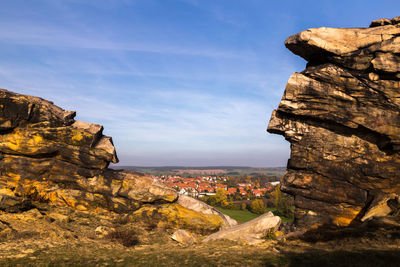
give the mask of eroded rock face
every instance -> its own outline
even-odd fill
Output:
[[[217,215],[222,218],[224,222],[223,227],[229,227],[227,228],[234,226],[238,224],[236,220],[233,219],[219,211],[215,208],[201,201],[188,196],[182,195],[180,195],[177,201],[177,205],[178,204],[185,208],[190,209],[203,214],[208,215]]]
[[[119,214],[133,221],[153,226],[167,228],[183,228],[205,233],[217,231],[222,227],[227,227],[237,222],[204,204],[199,210],[199,201],[183,196],[179,204],[175,203],[178,199],[178,193],[155,180],[134,171],[108,169],[109,162],[118,163],[118,158],[111,138],[102,134],[103,126],[74,120],[75,112],[65,111],[52,103],[37,97],[21,95],[0,88],[0,214],[25,213],[35,208],[36,204],[53,206],[69,208],[76,211],[106,214],[110,217]]]
[[[75,112],[63,110],[52,103],[37,97],[22,95],[1,89],[0,97],[0,210],[11,212],[23,211],[30,208],[29,200],[35,200],[63,206],[68,206],[80,210],[87,210],[104,209],[120,213],[133,211],[139,209],[143,203],[168,203],[173,202],[178,198],[178,193],[149,178],[133,172],[108,169],[109,162],[118,163],[118,158],[111,138],[102,134],[103,129],[101,125],[87,123],[74,120]]]
[[[204,214],[184,207],[176,203],[168,203],[170,204],[152,205],[145,205],[141,208],[130,215],[130,218],[134,221],[142,221],[150,227],[169,228],[179,228],[192,230],[192,231],[204,234],[217,231],[226,225],[223,217],[215,214]]]
[[[285,43],[287,48],[308,61],[307,68],[300,73],[294,73],[289,80],[279,107],[273,112],[268,127],[269,132],[283,135],[291,144],[291,154],[281,188],[295,197],[296,210],[295,215],[297,223],[308,227],[326,224],[345,226],[362,219],[365,214],[370,218],[383,214],[390,214],[386,208],[384,212],[367,212],[375,209],[374,204],[387,207],[381,200],[389,201],[396,199],[400,192],[400,28],[400,18],[375,20],[369,28],[353,28],[349,29],[327,28],[310,29],[289,37]]]

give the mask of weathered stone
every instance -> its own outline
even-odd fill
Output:
[[[115,163],[119,162],[118,157],[117,157],[115,148],[113,144],[112,138],[108,136],[102,136],[98,141],[94,147],[94,148],[98,150],[102,150],[111,155],[112,155],[111,160],[111,162]]]
[[[171,237],[173,240],[183,245],[188,246],[192,245],[197,242],[197,240],[195,236],[187,231],[180,229],[179,229],[175,231]]]
[[[8,225],[0,221],[0,238],[9,236],[10,235],[11,235],[13,231],[12,230]]]
[[[390,53],[376,53],[375,57],[371,62],[375,70],[386,72],[400,72],[400,57]]]
[[[178,193],[155,180],[136,172],[108,169],[109,162],[118,163],[118,158],[111,138],[102,134],[103,129],[101,125],[87,123],[80,121],[74,121],[75,112],[65,111],[48,101],[36,97],[20,95],[6,90],[0,90],[0,211],[9,214],[16,214],[8,218],[24,220],[27,225],[35,220],[43,220],[44,216],[36,209],[41,205],[72,208],[75,212],[90,213],[126,214],[128,219],[144,222],[152,226],[189,229],[206,234],[237,223],[233,220],[205,204],[193,199],[185,202],[182,196],[181,201],[186,207],[176,204]],[[45,216],[47,223],[61,224],[70,223],[70,215],[52,213]],[[94,231],[100,236],[105,236],[103,227]],[[18,223],[18,227],[24,227]]]
[[[375,73],[372,72],[368,74],[368,76],[371,81],[375,81],[379,80],[379,75]]]
[[[373,20],[370,25],[369,27],[376,27],[381,26],[388,25],[392,24],[392,21],[386,18],[382,18],[382,19]]]
[[[23,212],[33,208],[31,201],[47,202],[54,205],[72,207],[80,211],[103,209],[122,213],[137,210],[144,203],[166,203],[173,202],[178,198],[178,193],[150,178],[134,172],[113,170],[107,168],[110,162],[118,163],[114,146],[111,137],[101,135],[104,128],[100,125],[87,123],[80,121],[74,121],[75,112],[64,111],[50,102],[37,97],[21,95],[2,89],[0,93],[0,146],[0,209],[9,212]]]
[[[143,222],[151,227],[161,227],[177,229],[186,229],[201,233],[215,232],[225,225],[224,220],[220,216],[212,214],[205,214],[189,209],[185,208],[180,205],[175,203],[170,204],[156,205],[146,205],[136,211],[130,216],[132,220]]]
[[[0,195],[0,210],[3,211],[10,213],[17,213],[26,211],[31,209],[34,208],[30,200],[27,200],[22,198],[16,197],[12,197],[5,195]]]
[[[66,223],[70,221],[70,220],[69,216],[56,212],[51,212],[46,214],[47,216],[50,220],[51,221],[55,221],[63,223]]]
[[[370,28],[348,28],[344,29],[340,28],[328,28],[324,27],[311,29],[301,32],[286,39],[285,44],[287,48],[296,54],[311,62],[327,62],[336,59],[332,56],[339,56],[337,58],[353,56],[353,57],[364,56],[363,50],[373,45],[387,45],[382,41],[394,39],[400,32],[400,28],[392,25],[386,25],[386,26]]]
[[[95,233],[96,237],[102,238],[106,236],[111,233],[111,232],[115,230],[116,229],[110,228],[112,227],[103,226],[99,226],[95,229]]]
[[[38,97],[17,94],[0,88],[0,124],[5,126],[0,128],[0,131],[9,130],[21,125],[29,123],[47,122],[52,127],[71,125],[74,121],[75,111],[66,111],[56,106],[51,102]]]
[[[102,135],[103,127],[102,125],[96,124],[88,123],[81,121],[74,121],[74,122],[71,126],[78,129],[84,130],[94,135],[98,135],[99,137]]]
[[[219,211],[213,207],[203,202],[193,198],[183,195],[179,195],[179,197],[177,203],[182,206],[189,209],[199,212],[203,214],[211,214],[216,215],[220,217],[224,220],[224,227],[230,227],[234,226],[238,224],[237,221]]]
[[[375,197],[368,210],[365,214],[361,219],[361,221],[365,221],[375,217],[383,217],[388,215],[392,213],[393,211],[389,206],[388,204],[389,200],[393,199],[397,199],[399,197],[395,194],[392,194],[388,195],[382,195]]]
[[[262,215],[257,218],[242,224],[231,227],[212,234],[205,238],[202,242],[208,242],[220,239],[226,239],[234,241],[245,242],[250,244],[254,244],[259,243],[264,241],[263,238],[272,228],[273,231],[277,230],[281,222],[280,217],[273,215],[271,211],[267,213]]]
[[[163,185],[157,181],[149,177],[145,177],[132,174],[128,172],[122,172],[117,175],[123,178],[120,189],[117,194],[126,198],[138,201],[147,203],[152,202],[163,200],[166,202],[173,202],[179,197],[176,191],[167,187]]]
[[[391,20],[391,22],[393,25],[398,24],[400,23],[400,16],[398,16],[394,18]]]
[[[0,152],[7,154],[18,155],[23,155],[29,157],[38,157],[53,158],[68,162],[88,168],[92,168],[103,169],[107,167],[110,161],[113,161],[115,157],[113,152],[100,147],[91,148],[95,136],[87,132],[71,127],[43,128],[45,127],[36,128],[34,124],[33,127],[21,128],[15,129],[9,133],[0,135]]]
[[[282,182],[282,190],[295,196],[295,218],[298,225],[310,227],[326,224],[345,226],[361,219],[377,199],[387,195],[400,193],[400,75],[400,57],[396,54],[400,53],[400,27],[388,19],[374,21],[371,28],[357,28],[345,29],[327,28],[311,29],[297,34],[288,38],[285,43],[291,51],[309,61],[306,69],[300,73],[295,73],[290,77],[278,109],[272,113],[268,128],[269,132],[283,135],[291,144],[291,155],[287,165],[288,170]]]

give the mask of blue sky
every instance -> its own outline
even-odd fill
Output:
[[[62,0],[9,1],[3,0],[0,12],[0,87],[24,94],[36,95],[51,100],[66,110],[77,110],[77,119],[105,125],[105,134],[112,136],[122,165],[150,166],[171,165],[191,165],[285,166],[289,155],[289,144],[280,136],[269,134],[265,131],[272,110],[278,106],[286,83],[291,73],[304,69],[305,61],[289,52],[284,46],[284,40],[289,36],[305,29],[316,27],[367,27],[371,20],[383,17],[391,18],[400,15],[400,1],[305,1],[217,0]]]

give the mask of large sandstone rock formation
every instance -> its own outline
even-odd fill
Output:
[[[389,214],[397,207],[400,191],[400,16],[391,20],[383,19],[373,21],[369,28],[325,28],[310,29],[289,37],[285,42],[287,48],[308,61],[306,69],[300,73],[294,73],[289,80],[279,107],[272,114],[268,128],[269,132],[283,135],[291,144],[291,154],[286,173],[282,182],[282,190],[295,196],[295,215],[297,223],[308,227],[326,224],[345,226],[358,221]]]
[[[227,215],[221,212],[215,208],[199,200],[184,195],[180,195],[177,201],[177,205],[178,204],[185,208],[190,209],[203,214],[210,215],[217,215],[217,216],[222,218],[224,222],[224,226],[226,227],[230,227],[234,226],[238,224],[236,220],[233,219]]]
[[[196,211],[187,209],[175,203],[178,198],[177,191],[168,188],[149,177],[143,176],[137,173],[123,170],[114,170],[107,168],[110,162],[118,162],[115,150],[111,138],[102,134],[103,126],[74,120],[75,112],[65,111],[52,103],[37,97],[22,95],[1,89],[0,96],[0,212],[21,212],[34,208],[33,202],[44,202],[58,206],[65,206],[82,211],[107,211],[115,213],[132,214],[130,218],[134,220],[143,220],[144,209],[151,210],[152,215],[156,214],[157,220],[150,223],[158,225],[161,221],[163,226],[178,227],[208,231],[215,231],[226,225],[226,220],[223,216],[215,215],[205,215]],[[137,209],[142,216],[135,216]]]
[[[256,244],[265,241],[265,238],[269,231],[276,231],[281,223],[281,218],[277,216],[274,216],[272,212],[268,212],[256,218],[245,223],[228,228],[212,234],[206,237],[202,242],[208,242],[223,239],[242,242],[250,244]]]

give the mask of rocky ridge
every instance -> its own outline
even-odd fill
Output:
[[[6,215],[12,213],[21,213],[39,208],[44,215],[49,205],[67,208],[92,214],[107,214],[111,218],[119,214],[125,215],[128,221],[147,223],[157,227],[184,228],[204,232],[213,232],[225,226],[233,225],[237,221],[227,219],[216,212],[212,213],[200,209],[192,210],[190,204],[183,206],[175,202],[180,198],[177,192],[148,177],[144,176],[139,173],[123,170],[115,170],[108,168],[110,162],[117,163],[118,159],[111,137],[102,135],[103,126],[74,120],[75,112],[63,110],[49,101],[37,97],[22,95],[1,89],[0,96],[0,221],[10,225],[16,223],[7,219],[14,217]]]
[[[287,168],[287,172],[282,181],[282,190],[295,196],[295,216],[297,224],[309,227],[324,225],[345,226],[377,217],[395,214],[399,210],[400,192],[400,28],[400,16],[393,19],[381,19],[373,21],[369,28],[317,28],[304,31],[289,37],[285,42],[286,47],[295,54],[300,56],[308,62],[305,70],[299,73],[294,73],[290,78],[279,106],[272,114],[268,127],[269,132],[283,135],[291,144],[291,153]]]

